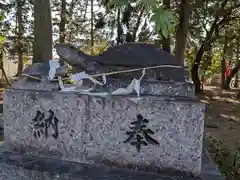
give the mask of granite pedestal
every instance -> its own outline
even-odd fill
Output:
[[[22,177],[26,179],[96,179],[95,175],[99,175],[100,179],[153,179],[166,180],[171,179],[176,180],[185,179],[183,180],[199,179],[202,173],[202,149],[205,108],[205,104],[201,103],[194,98],[195,91],[192,83],[177,81],[158,81],[142,80],[139,99],[136,94],[107,96],[102,97],[86,95],[74,92],[59,92],[58,82],[48,82],[46,78],[41,82],[31,80],[26,77],[22,77],[12,85],[12,89],[5,89],[3,110],[4,128],[4,151],[0,152],[0,176],[5,178],[13,173],[16,180]],[[125,88],[132,80],[122,79],[108,79],[108,84],[104,86],[96,86],[93,92],[112,92],[119,88]]]
[[[204,122],[205,105],[190,98],[169,98],[157,96],[142,96],[140,100],[136,103],[136,96],[98,97],[70,93],[17,90],[6,89],[4,99],[5,137],[4,141],[7,148],[16,152],[23,152],[27,154],[54,158],[76,162],[96,164],[113,165],[119,167],[123,167],[145,169],[173,169],[190,172],[196,175],[200,174],[201,168],[202,143]],[[47,120],[51,116],[51,122]]]
[[[56,160],[56,159],[25,155],[21,153],[16,153],[10,152],[2,147],[0,142],[0,180],[42,180],[84,180],[88,179],[95,180],[158,180],[226,180],[221,175],[218,169],[205,149],[202,156],[202,168],[200,177],[193,177],[185,173],[173,171],[162,171],[157,173],[153,173],[141,171],[137,171],[100,166],[89,164],[75,163],[75,162]]]

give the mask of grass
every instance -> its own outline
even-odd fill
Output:
[[[0,141],[1,143],[4,139],[4,137],[2,136],[0,136]]]
[[[211,136],[208,136],[209,141],[210,139],[209,151],[212,155],[215,161],[219,166],[222,175],[226,176],[227,180],[239,180],[240,178],[240,149],[234,152],[226,147],[223,142],[215,137]]]

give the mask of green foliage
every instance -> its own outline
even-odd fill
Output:
[[[30,64],[29,60],[29,56],[23,56],[23,64],[26,65],[30,65],[29,62]]]
[[[201,65],[198,72],[200,77],[205,76],[210,77],[208,76],[212,76],[217,73],[220,73],[220,70],[221,60],[223,56],[222,52],[220,51],[216,51],[215,53],[214,51],[211,57],[207,56],[204,57],[202,61]],[[187,49],[185,52],[185,56],[187,60],[188,66],[188,70],[190,74],[191,72],[191,68],[197,53],[197,48],[193,48],[191,49]]]
[[[152,21],[156,24],[156,28],[157,32],[162,32],[160,33],[163,37],[167,38],[168,37],[170,32],[173,32],[175,26],[177,21],[176,22],[176,17],[175,17],[173,12],[168,10],[164,9],[164,6],[159,4],[157,0],[141,0],[141,4],[142,2],[147,8],[147,10],[152,12],[151,21]],[[117,5],[124,6],[126,5],[130,2],[127,0],[109,0],[108,5],[110,6],[114,4],[119,4]]]
[[[97,44],[94,44],[93,49],[89,46],[85,48],[81,49],[82,50],[87,54],[95,56],[96,55],[98,55],[102,53],[108,49],[109,45],[110,44],[106,41],[103,41]]]
[[[189,74],[191,74],[191,68],[193,64],[197,51],[197,48],[193,48],[191,49],[187,49],[185,52],[185,57],[187,61],[187,65]]]
[[[166,10],[162,7],[156,7],[154,8],[153,9],[153,14],[151,18],[152,21],[155,22],[157,31],[160,32],[161,32],[162,36],[166,38],[170,35],[168,34],[173,31],[176,21],[174,20],[176,20],[174,16],[173,12]]]
[[[1,26],[0,29],[1,27],[0,36],[0,43],[2,48],[2,44],[3,44],[5,40],[5,36],[3,35],[2,31],[4,27],[2,24],[3,21],[5,17],[3,13],[1,11],[0,16],[0,22]]]
[[[216,160],[219,165],[220,170],[222,174],[228,177],[228,179],[230,179],[234,180],[234,179],[238,180],[240,177],[240,150],[238,150],[235,152],[233,152],[229,149],[225,147],[223,142],[215,137],[209,136],[210,144],[210,150],[213,155],[214,155],[214,159]]]

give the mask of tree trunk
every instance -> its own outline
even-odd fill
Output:
[[[170,44],[170,36],[169,34],[168,38],[163,37],[162,44],[163,51],[164,50],[168,52],[171,53]],[[170,9],[170,0],[163,0],[163,4],[166,9]]]
[[[52,58],[52,28],[51,13],[50,4],[49,0],[35,0],[33,1],[34,7],[34,34],[33,53],[33,63],[42,62],[53,59]]]
[[[198,71],[200,64],[200,60],[201,62],[202,55],[204,51],[203,48],[204,48],[203,45],[202,45],[199,50],[196,56],[194,63],[192,65],[191,69],[192,81],[194,82],[195,86],[195,93],[198,94],[201,90],[201,85],[200,80],[198,75]]]
[[[65,33],[66,18],[66,0],[61,0],[61,19],[59,27],[60,33],[59,31],[60,35],[59,42],[62,43],[66,42],[65,41],[66,31]]]
[[[94,41],[94,34],[93,25],[94,21],[93,6],[93,0],[91,0],[91,55],[93,55],[93,51]]]
[[[192,67],[191,71],[192,79],[195,85],[195,91],[197,95],[201,90],[200,86],[200,82],[198,74],[198,71],[202,57],[206,49],[207,49],[206,46],[210,47],[211,39],[214,32],[217,28],[218,16],[217,17],[216,15],[215,20],[210,29],[207,33],[206,37],[199,50],[197,54],[193,64]]]
[[[225,78],[226,79],[225,75],[226,69],[226,56],[228,45],[228,41],[227,34],[225,34],[225,39],[223,51],[223,56],[221,62],[221,88],[224,89],[225,85],[224,86],[225,82]]]
[[[231,80],[238,72],[240,68],[239,52],[239,37],[238,40],[238,44],[237,55],[238,57],[236,66],[231,70],[230,76],[227,77],[225,81],[224,86],[225,89],[229,89],[230,88],[230,84]]]
[[[11,85],[11,84],[4,69],[3,64],[3,51],[1,51],[0,54],[0,68],[3,74],[5,80],[10,87]]]
[[[237,50],[236,55],[236,64],[239,63],[240,59],[239,61],[240,46],[240,37],[238,37],[237,40],[236,46]],[[234,87],[237,88],[238,88],[238,80],[239,82],[238,71],[235,76],[235,82]]]
[[[22,73],[24,64],[23,59],[23,37],[24,29],[22,17],[22,6],[24,5],[24,1],[20,0],[17,0],[16,5],[17,3],[17,14],[16,12],[17,19],[16,17],[17,23],[15,24],[19,25],[17,27],[17,42],[18,58],[18,63],[17,76],[18,76]]]
[[[123,31],[121,26],[120,17],[120,8],[118,8],[117,13],[117,45],[118,45],[122,43],[122,37]]]
[[[216,12],[215,19],[210,29],[207,33],[206,37],[199,50],[197,54],[193,64],[192,67],[191,71],[192,79],[195,85],[195,92],[196,94],[200,93],[201,89],[200,88],[200,82],[198,74],[198,69],[200,65],[201,60],[204,53],[207,48],[205,47],[208,47],[209,48],[212,42],[212,37],[215,31],[219,29],[218,28],[221,23],[218,23],[220,16],[219,14],[223,11],[228,1],[229,0],[224,0],[221,5],[220,9]],[[221,21],[223,22],[225,20],[224,17]]]
[[[181,0],[180,9],[179,25],[177,30],[176,39],[176,57],[179,59],[180,63],[180,64],[184,65],[184,57],[185,47],[187,39],[187,35],[189,26],[189,21],[191,9],[190,4],[191,1],[189,0]]]

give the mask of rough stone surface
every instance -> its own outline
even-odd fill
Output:
[[[195,97],[195,91],[194,84],[189,82],[178,82],[158,81],[154,80],[144,81],[145,80],[141,81],[141,86],[140,93],[144,95],[152,95],[171,96],[190,97]],[[108,79],[108,82],[106,86],[96,86],[96,92],[102,92],[106,90],[106,89],[110,91],[111,92],[119,88],[124,88],[128,86],[130,84],[131,80]]]
[[[28,156],[21,154],[4,151],[0,153],[0,180],[38,180],[84,180],[88,179],[95,180],[200,180],[200,179],[186,174],[184,173],[172,171],[172,172],[151,173],[143,172],[132,171],[124,169],[111,168],[104,166],[99,166],[88,164],[83,164],[77,163],[58,160],[54,159],[37,157],[32,156]]]
[[[49,68],[49,61],[47,61],[43,63],[35,63],[31,65],[30,65],[24,69],[23,74],[33,75],[38,76],[48,76]],[[65,64],[64,66],[57,68],[56,73],[58,75],[63,75],[67,74],[67,67]]]
[[[141,83],[141,88],[140,90],[141,94],[148,95],[153,95],[172,96],[191,97],[195,97],[195,91],[194,84],[189,82],[179,82],[157,81],[155,80],[151,81],[146,81],[142,80]],[[51,91],[55,91],[59,90],[59,87],[58,82],[42,82],[34,80],[32,80],[27,77],[19,77],[21,78],[14,82],[12,86],[14,89],[33,90]],[[96,86],[93,91],[94,92],[110,92],[114,91],[119,88],[126,88],[132,80],[116,79],[108,78],[107,85],[103,86],[96,85]],[[88,88],[92,87],[92,83],[85,84],[86,88]]]
[[[59,86],[57,82],[50,83],[46,80],[41,81],[33,79],[30,78],[25,76],[22,76],[18,78],[20,79],[15,80],[12,84],[12,88],[16,89],[31,90],[38,90],[47,91],[51,91],[59,89]]]
[[[227,178],[223,176],[222,176],[217,166],[214,162],[209,153],[207,150],[208,149],[204,149],[202,157],[202,169],[201,176],[203,180],[224,180]]]
[[[170,168],[199,174],[201,169],[201,160],[205,105],[187,98],[179,99],[166,99],[155,96],[144,96],[135,104],[136,97],[130,97],[123,96],[103,98],[69,93],[33,91],[10,90],[6,90],[4,98],[4,119],[6,120],[4,130],[6,147],[14,151],[57,158],[64,160],[96,164],[110,164],[119,167],[158,169]],[[142,149],[138,153],[136,147],[124,142],[128,137],[126,131],[130,131],[130,123],[137,120],[137,114],[140,114],[150,122],[146,125],[154,132],[152,136],[160,145],[149,144],[140,148]],[[38,139],[34,138],[32,120],[36,115],[37,109],[44,113],[51,109],[59,120],[58,126],[59,132],[59,136],[56,140],[51,136],[53,132],[51,126],[49,129],[49,134],[48,138],[42,137]]]
[[[69,44],[56,44],[55,46],[58,56],[69,64],[82,70],[83,69],[88,72],[95,73],[103,73],[120,70],[127,69],[148,67],[152,66],[167,65],[171,65],[180,66],[183,68],[169,68],[163,67],[155,69],[147,70],[146,77],[149,77],[160,80],[164,80],[185,81],[188,75],[186,71],[175,57],[153,44],[141,43],[125,43],[121,45],[108,48],[108,50],[98,56],[90,56],[79,50],[75,47]],[[123,73],[115,75],[117,77],[131,78],[136,76],[140,72],[130,72],[128,73]]]
[[[137,43],[133,42],[131,43],[124,43],[124,44],[108,48],[107,50],[98,56],[90,56],[80,51],[75,47],[69,44],[57,44],[53,47],[55,47],[58,55],[70,64],[83,66],[85,64],[89,61],[94,61],[99,62],[105,65],[109,64],[116,66],[123,66],[142,67],[160,65],[181,65],[181,64],[176,57],[161,49],[157,45],[145,43]]]
[[[8,151],[2,146],[0,149],[0,179],[6,180],[23,179],[39,179],[43,180],[56,179],[75,179],[79,180],[80,179],[113,180],[127,179],[132,180],[144,180],[148,179],[169,180],[200,180],[200,178],[194,177],[189,176],[190,174],[174,171],[164,171],[153,174],[128,170],[124,169],[109,168],[101,166],[81,164],[79,163],[69,162],[47,158],[36,157],[32,156],[27,156],[22,154],[16,153],[12,153]],[[203,154],[202,163],[201,180],[225,180],[226,178],[220,175],[221,174],[209,155],[206,149],[204,149]]]
[[[146,72],[145,76],[142,78],[146,80],[151,79],[162,81],[178,81],[183,82],[189,79],[188,74],[188,72],[183,68],[182,68],[162,67],[161,68],[153,69],[147,69]],[[105,73],[119,71],[128,70],[133,68],[135,67],[114,67],[109,65],[105,65],[97,69],[97,74],[98,73]],[[136,78],[141,77],[142,71],[136,71],[134,72],[122,73],[109,76],[113,78],[126,79],[131,79],[134,77]],[[94,73],[91,74],[96,74],[96,72]]]

